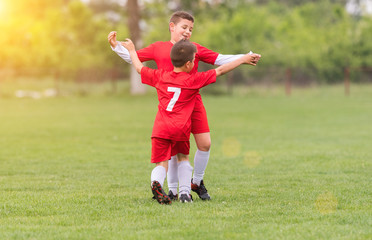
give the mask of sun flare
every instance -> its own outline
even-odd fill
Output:
[[[5,1],[4,0],[0,0],[0,17],[3,17],[4,16],[6,7],[5,6]]]
[[[13,2],[12,2],[9,0],[0,0],[0,23],[5,23],[9,21],[7,20],[10,20],[11,13],[13,8],[12,9]]]

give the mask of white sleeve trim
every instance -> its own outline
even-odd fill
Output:
[[[227,55],[219,54],[216,60],[215,61],[214,65],[216,65],[220,66],[224,64],[228,63],[240,58],[241,57],[245,55],[243,54],[231,55]]]
[[[132,64],[132,63],[129,52],[126,48],[122,46],[120,42],[117,42],[117,44],[115,48],[114,49],[111,45],[111,49],[124,60],[128,63],[131,64]]]

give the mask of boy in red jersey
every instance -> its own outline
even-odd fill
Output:
[[[151,174],[151,187],[154,196],[160,204],[171,204],[171,199],[165,193],[162,187],[165,179],[168,166],[168,161],[172,155],[177,154],[178,162],[177,167],[179,180],[180,202],[193,202],[190,194],[191,188],[191,184],[192,168],[189,162],[188,156],[190,146],[189,139],[192,127],[191,120],[199,89],[216,81],[216,77],[228,72],[232,70],[241,64],[250,62],[254,55],[247,54],[238,59],[223,65],[215,69],[204,72],[197,72],[191,73],[195,63],[195,56],[197,52],[197,47],[192,43],[186,40],[179,41],[172,47],[170,55],[171,60],[174,67],[173,71],[169,71],[144,67],[137,55],[134,45],[130,39],[121,44],[128,50],[134,66],[137,72],[141,74],[142,83],[155,87],[157,91],[159,103],[152,134],[152,150],[151,163],[157,163]]]
[[[193,134],[198,148],[195,154],[194,163],[194,172],[192,188],[199,196],[202,200],[209,200],[210,197],[204,185],[203,177],[209,159],[211,142],[210,133],[206,112],[200,95],[198,92],[196,102],[192,116],[192,127],[191,131]],[[170,57],[170,52],[173,44],[182,39],[189,40],[192,33],[194,22],[194,18],[189,13],[180,11],[174,13],[170,19],[169,28],[171,35],[171,40],[166,42],[156,42],[143,49],[136,51],[141,62],[153,60],[156,62],[158,69],[162,69],[170,71],[173,69]],[[194,67],[191,71],[192,73],[197,72],[198,62],[202,61],[210,64],[219,65],[232,61],[244,55],[223,55],[212,51],[194,42],[197,48]],[[169,196],[177,196],[178,181],[177,170],[177,160],[174,155],[169,162],[168,180]],[[116,41],[116,32],[111,32],[107,38],[113,50],[122,58],[129,63],[132,63],[128,51]],[[261,57],[256,55],[247,64],[255,65]]]

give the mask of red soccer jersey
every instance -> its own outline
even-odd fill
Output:
[[[151,44],[147,47],[137,51],[137,54],[141,62],[153,60],[156,62],[158,69],[163,69],[167,71],[173,71],[173,66],[170,57],[171,48],[175,45],[170,41],[164,42],[159,41]],[[198,66],[198,61],[202,61],[206,63],[213,64],[218,56],[218,53],[212,51],[194,42],[192,43],[197,47],[197,51],[194,63],[194,67],[190,73],[193,73],[197,72]]]
[[[156,137],[178,141],[188,141],[190,136],[191,128],[191,115],[193,111],[196,99],[199,89],[216,81],[216,70],[210,70],[206,72],[197,72],[192,74],[184,72],[178,72],[178,73],[171,71],[151,69],[147,67],[142,67],[141,74],[142,83],[155,87],[157,91],[159,103],[158,108],[158,112],[156,116],[152,134],[152,137]]]
[[[169,71],[173,71],[173,66],[171,62],[170,55],[171,49],[174,44],[169,41],[165,42],[156,42],[152,44],[147,47],[137,51],[137,54],[141,62],[153,60],[156,62],[158,69],[163,69]],[[199,92],[196,97],[197,98],[196,102],[192,116],[192,129],[193,133],[200,133],[209,132],[209,129],[206,112]],[[198,62],[201,61],[206,62],[204,63],[214,64],[218,56],[218,53],[212,51],[196,43],[192,43],[197,47],[197,52],[195,58],[194,67],[190,73],[196,73],[198,69]]]

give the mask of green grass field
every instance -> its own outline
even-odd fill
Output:
[[[285,97],[280,91],[250,90],[246,95],[240,94],[233,96],[203,96],[210,123],[212,139],[212,151],[205,179],[212,201],[204,202],[195,197],[193,204],[174,203],[170,206],[163,206],[151,200],[150,175],[153,166],[150,162],[150,135],[157,104],[155,95],[136,97],[115,96],[65,97],[38,100],[9,98],[0,99],[0,239],[372,239],[372,87],[353,88],[351,96],[345,97],[340,87],[293,91],[292,97]],[[193,139],[191,156],[196,152]]]

